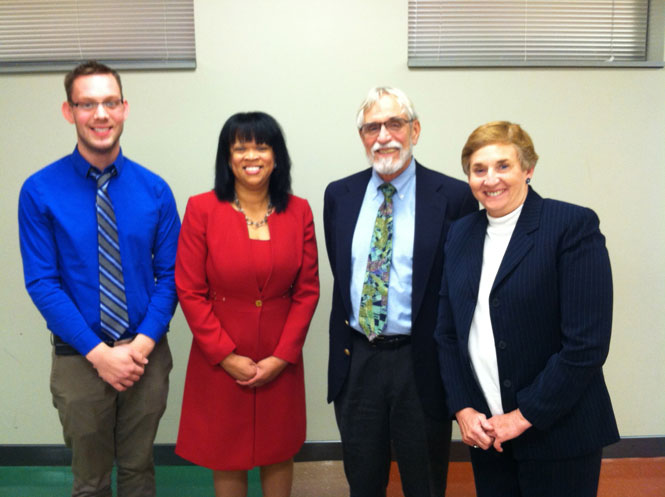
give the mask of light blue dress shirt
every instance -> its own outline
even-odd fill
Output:
[[[412,323],[412,278],[415,223],[415,188],[416,184],[415,161],[413,157],[408,167],[390,183],[397,189],[393,199],[393,251],[388,293],[388,320],[383,335],[410,334]],[[352,269],[350,295],[354,312],[349,321],[351,327],[364,334],[359,323],[359,312],[362,289],[366,275],[367,263],[377,212],[384,199],[383,193],[377,188],[384,182],[376,172],[372,170],[355,229],[352,244]]]

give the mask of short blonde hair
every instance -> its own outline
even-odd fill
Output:
[[[526,171],[535,167],[539,157],[535,150],[533,143],[528,133],[517,124],[506,121],[494,121],[481,125],[472,132],[463,148],[461,156],[461,160],[464,173],[468,176],[470,172],[470,159],[471,155],[481,148],[494,144],[511,144],[515,146],[522,169]]]

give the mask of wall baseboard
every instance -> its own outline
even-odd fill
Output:
[[[71,452],[63,445],[0,445],[0,466],[69,466],[71,462]],[[605,448],[603,452],[603,458],[642,458],[665,457],[665,437],[631,437],[622,439],[617,443]],[[296,462],[335,460],[342,460],[341,443],[337,441],[325,442],[312,441],[305,443],[295,458]],[[174,453],[174,444],[156,444],[154,448],[154,456],[156,465],[191,465]],[[459,441],[452,441],[451,446],[450,462],[457,462],[470,461],[467,447]]]

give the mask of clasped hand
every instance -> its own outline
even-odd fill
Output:
[[[125,344],[114,347],[110,347],[102,342],[92,349],[86,356],[96,370],[100,378],[109,384],[118,391],[125,391],[136,383],[144,373],[146,364],[148,363],[147,357],[129,344]]]
[[[459,425],[462,436],[462,441],[469,446],[481,448],[487,450],[492,447],[499,452],[503,452],[502,443],[518,437],[525,431],[532,426],[530,422],[524,418],[519,409],[517,409],[506,414],[496,415],[488,419],[484,414],[479,412],[472,408],[464,408],[456,413],[456,417]]]
[[[252,388],[259,387],[268,383],[276,378],[283,370],[287,364],[285,360],[272,356],[267,357],[257,362],[253,361],[251,358],[233,353],[230,353],[220,364],[222,367],[230,376],[234,378],[239,385]]]

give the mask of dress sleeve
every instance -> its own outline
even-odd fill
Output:
[[[530,385],[518,392],[517,403],[524,417],[540,430],[547,429],[560,418],[573,409],[592,379],[599,374],[608,354],[611,334],[613,289],[609,257],[605,245],[605,239],[599,229],[599,221],[594,212],[588,209],[581,209],[560,237],[557,259],[560,312],[561,349],[549,358],[544,368]]]
[[[208,255],[208,249],[206,233],[208,224],[207,219],[210,211],[199,198],[191,198],[187,205],[178,242],[175,271],[175,284],[181,307],[196,342],[211,365],[219,364],[223,359],[235,350],[235,344],[221,325],[220,320],[214,315],[212,302],[209,298],[209,286],[206,271],[206,263]]]
[[[304,233],[303,240],[303,254],[301,266],[293,283],[292,292],[292,303],[278,344],[273,355],[292,363],[298,362],[308,329],[319,299],[318,257],[313,218],[309,204],[305,203],[302,219]]]

